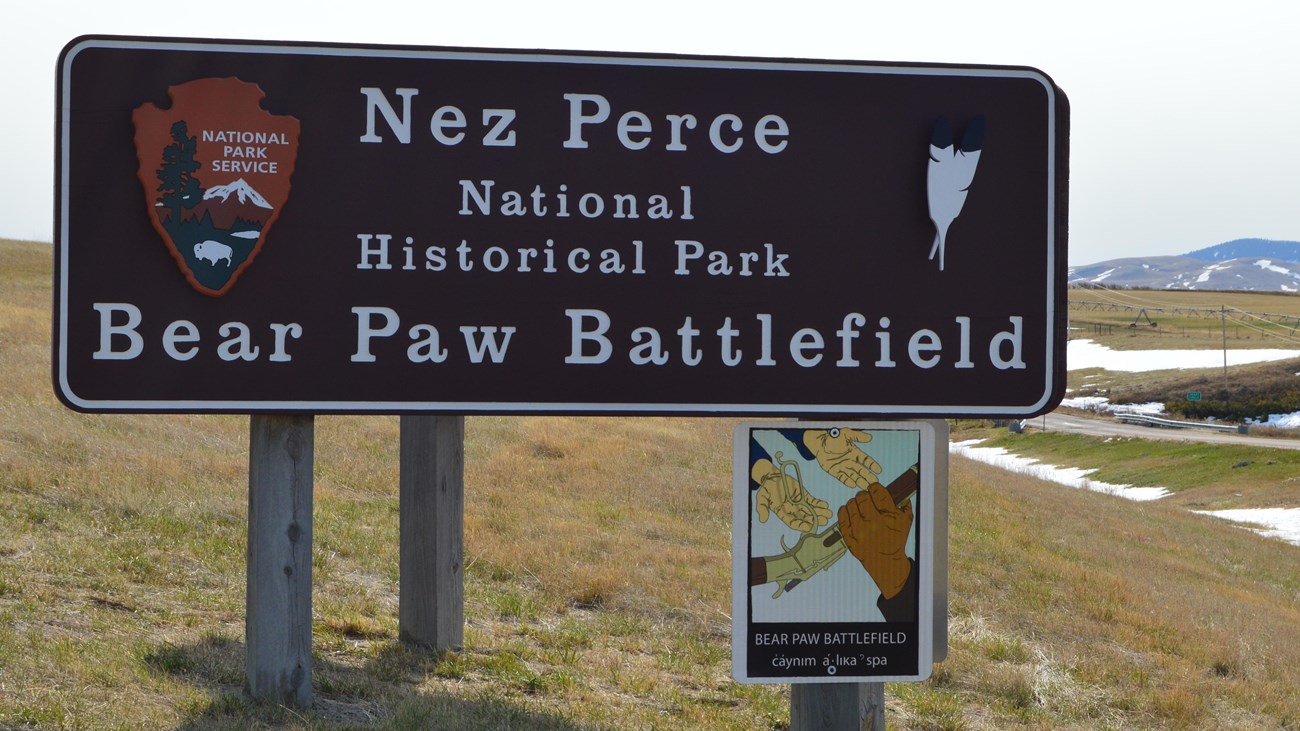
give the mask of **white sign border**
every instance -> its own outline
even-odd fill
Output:
[[[682,415],[804,413],[928,416],[1036,416],[1052,401],[1058,364],[1054,361],[1056,305],[1056,195],[1059,185],[1057,159],[1057,89],[1047,74],[1031,67],[945,66],[940,64],[888,65],[882,62],[849,62],[639,54],[620,55],[566,51],[388,47],[214,39],[147,38],[104,35],[79,37],[68,43],[59,58],[59,95],[56,242],[58,253],[58,318],[55,324],[58,352],[55,373],[56,392],[70,407],[85,412],[190,413],[275,413],[284,412],[334,414],[466,413],[557,414],[678,414]],[[1017,406],[1002,405],[814,404],[743,404],[479,402],[268,401],[214,400],[86,399],[73,392],[68,371],[69,186],[72,130],[69,115],[72,66],[80,52],[93,48],[312,56],[474,60],[498,62],[801,71],[806,72],[1035,79],[1046,92],[1047,139],[1046,160],[1048,178],[1045,229],[1046,259],[1046,322],[1043,391],[1035,403]]]

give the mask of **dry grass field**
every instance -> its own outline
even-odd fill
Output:
[[[1275,348],[1300,349],[1300,294],[1233,291],[1132,290],[1115,289],[1071,289],[1069,312],[1071,337],[1089,338],[1114,349],[1212,349],[1224,347],[1225,336],[1229,348]]]
[[[248,419],[234,416],[95,416],[72,413],[56,403],[49,384],[50,248],[42,244],[0,243],[0,729],[489,729],[577,731],[644,729],[787,729],[789,692],[781,686],[741,686],[729,680],[730,421],[719,419],[474,417],[466,422],[466,649],[444,655],[412,650],[397,642],[397,418],[317,417],[314,576],[315,708],[304,712],[249,704],[242,693]],[[951,652],[929,682],[886,687],[890,729],[1300,729],[1300,550],[1173,504],[1139,503],[1066,489],[955,459],[951,488]]]
[[[1116,350],[1151,350],[1184,349],[1206,350],[1263,348],[1300,351],[1300,294],[1218,291],[1070,289],[1069,320],[1070,338],[1085,338]],[[1295,359],[1229,367],[1227,374],[1220,368],[1142,372],[1105,371],[1099,368],[1071,370],[1066,381],[1073,395],[1106,395],[1114,402],[1181,402],[1188,392],[1203,392],[1205,399],[1236,405],[1255,417],[1267,417],[1270,407],[1283,414],[1300,407],[1300,388],[1295,377],[1300,365]],[[1231,407],[1217,413],[1229,414]]]

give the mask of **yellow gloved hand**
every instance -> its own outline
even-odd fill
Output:
[[[878,482],[877,477],[881,470],[880,464],[864,452],[858,444],[870,442],[872,436],[860,430],[834,428],[827,430],[806,430],[802,439],[823,469],[848,487],[862,489]]]
[[[751,478],[760,485],[755,503],[760,523],[765,523],[771,512],[775,512],[779,519],[792,529],[802,532],[810,532],[827,523],[832,514],[827,503],[810,495],[793,475],[784,475],[769,459],[760,459],[752,465]]]

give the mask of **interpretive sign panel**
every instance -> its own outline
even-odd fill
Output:
[[[58,72],[54,384],[65,404],[83,411],[388,412],[1032,415],[1052,408],[1063,392],[1068,111],[1065,97],[1044,74],[1028,68],[984,67],[90,37],[65,47]]]
[[[875,423],[766,422],[741,424],[735,432],[733,539],[733,675],[741,682],[851,682],[925,679],[930,673],[933,648],[934,483],[935,437],[933,427],[923,422],[898,421]]]

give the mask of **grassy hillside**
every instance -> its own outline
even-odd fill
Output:
[[[1165,487],[1171,494],[1163,502],[1197,510],[1222,510],[1240,508],[1300,508],[1300,451],[1239,445],[1110,437],[1094,437],[1057,431],[1026,430],[1023,434],[1014,434],[1005,429],[985,429],[964,430],[958,438],[984,438],[981,447],[1001,447],[1020,455],[1058,466],[1096,469],[1089,478],[1112,484]]]
[[[317,706],[308,713],[249,706],[242,694],[248,419],[237,416],[80,416],[57,405],[49,385],[49,246],[0,241],[0,655],[0,729],[134,729],[782,729],[788,724],[788,694],[781,686],[740,686],[729,680],[730,420],[489,417],[468,419],[466,469],[466,650],[440,655],[409,650],[397,642],[397,419],[382,417],[317,418],[314,630]],[[956,459],[952,479],[951,653],[929,682],[888,686],[889,727],[911,729],[1027,729],[1300,728],[1300,550],[1169,504],[1142,504],[1060,488]]]

